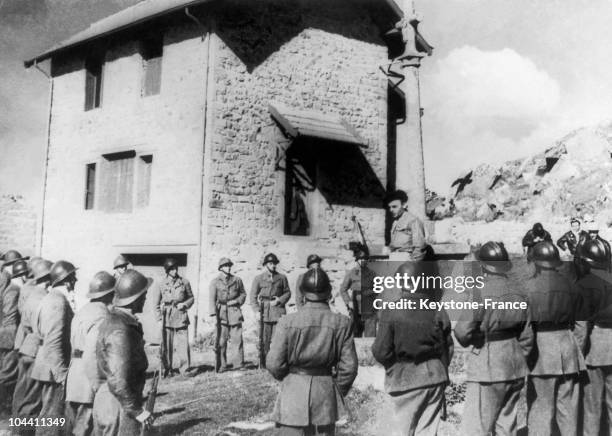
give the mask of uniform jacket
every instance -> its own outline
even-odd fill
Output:
[[[296,285],[294,294],[295,302],[296,307],[299,309],[303,307],[305,302],[303,295],[300,288],[302,283],[303,279],[305,273],[299,275],[296,281]]]
[[[142,412],[143,406],[142,394],[145,383],[145,372],[148,366],[148,361],[145,353],[142,327],[136,317],[127,310],[113,307],[109,311],[109,316],[100,324],[96,347],[96,355],[99,374],[102,382],[106,382],[110,391],[120,404],[125,413],[134,418]]]
[[[99,378],[97,377],[96,344],[99,326],[109,313],[105,304],[100,302],[89,302],[78,311],[72,321],[70,339],[72,351],[72,357],[68,371],[66,386],[66,401],[87,404],[93,403],[95,391],[99,384]]]
[[[333,424],[346,413],[343,398],[348,392],[357,374],[358,364],[350,319],[342,315],[332,313],[328,304],[323,302],[307,302],[299,312],[286,315],[279,320],[267,356],[266,367],[276,379],[282,381],[281,388],[274,408],[273,419],[278,423],[291,426],[326,425]],[[291,372],[297,369],[330,369],[335,368],[335,377],[327,375],[308,375]]]
[[[18,302],[20,287],[16,280],[9,281],[3,289],[0,282],[0,318],[0,349],[12,350],[14,346],[17,329],[19,322]]]
[[[20,326],[23,330],[23,340],[19,348],[19,352],[24,355],[34,358],[37,354],[39,348],[42,343],[42,337],[38,334],[38,330],[34,331],[38,319],[41,302],[47,294],[47,289],[43,286],[36,286],[32,287],[28,287],[26,298],[23,303],[23,309],[21,312],[21,321]]]
[[[529,320],[529,310],[487,309],[482,308],[471,313],[464,311],[460,320],[454,327],[455,336],[460,344],[465,347],[472,346],[472,352],[467,354],[467,381],[480,382],[495,382],[510,381],[523,378],[528,375],[527,357],[533,348],[534,336],[531,324]],[[527,297],[517,290],[517,286],[504,276],[496,275],[486,275],[485,280],[485,285],[483,289],[475,289],[472,301],[482,303],[484,298],[499,302],[527,302]],[[511,336],[506,339],[506,334]]]
[[[583,351],[585,355],[586,364],[595,367],[612,365],[612,285],[610,281],[612,277],[610,273],[597,271],[597,272],[590,274],[579,280],[577,284],[586,301],[587,313],[585,320],[580,323],[583,328],[578,331],[585,333],[585,340],[578,340],[583,346]]]
[[[33,290],[36,288],[36,284],[30,281],[25,284],[20,289],[17,307],[20,315],[20,321],[17,329],[14,346],[14,350],[19,350],[22,344],[26,334],[25,329],[24,331],[23,315],[26,299],[31,295]]]
[[[423,298],[430,298],[431,294],[416,292],[412,294],[392,289],[383,299],[393,301],[398,301],[402,298],[416,300],[417,309],[403,310],[384,310],[380,312],[380,320],[375,340],[372,346],[372,351],[376,360],[384,366],[386,371],[385,382],[385,390],[389,393],[397,393],[448,382],[448,366],[453,354],[453,344],[450,321],[446,311],[418,310],[418,301]]]
[[[577,338],[585,335],[580,333],[581,325],[575,322],[580,319],[583,309],[583,300],[579,294],[578,289],[569,277],[555,270],[543,270],[538,274],[526,282],[531,320],[534,327],[536,341],[534,349],[529,358],[529,363],[532,375],[540,376],[576,374],[586,368],[579,343]],[[559,327],[548,331],[551,325]],[[576,337],[573,330],[577,330]]]
[[[183,328],[189,326],[189,320],[187,311],[194,303],[194,298],[189,281],[185,278],[178,276],[174,279],[168,275],[162,283],[160,288],[159,299],[156,306],[157,319],[161,321],[162,313],[166,315],[165,326],[168,328]],[[185,309],[180,309],[175,306],[179,303],[184,303]]]
[[[411,252],[424,249],[426,245],[425,236],[425,232],[423,222],[417,217],[406,210],[405,210],[399,218],[394,220],[391,227],[390,242],[390,247],[391,251]]]
[[[581,239],[588,237],[588,233],[582,229],[578,234],[578,238],[571,230],[567,232],[557,240],[557,245],[560,249],[565,250],[569,250],[571,254],[575,254],[577,246]]]
[[[346,272],[344,279],[340,286],[339,292],[345,304],[348,306],[351,301],[348,291],[349,289],[353,291],[353,299],[358,305],[353,308],[359,312],[357,313],[368,314],[374,313],[373,302],[376,296],[372,289],[375,273],[367,267],[363,268],[357,266]]]
[[[263,312],[264,322],[277,322],[286,312],[285,306],[291,296],[288,280],[286,276],[280,273],[270,274],[267,270],[261,274],[255,277],[252,286],[250,297],[250,304],[255,312],[259,312],[259,300],[261,297],[263,304]],[[269,298],[278,296],[279,304],[275,306],[271,306]]]
[[[209,304],[210,311],[212,311],[219,307],[220,323],[228,325],[240,325],[244,320],[241,307],[246,301],[246,294],[242,280],[236,276],[232,275],[227,277],[222,272],[217,278],[213,279],[210,285]],[[212,316],[216,312],[211,312]]]
[[[40,303],[36,322],[33,326],[33,331],[42,338],[42,343],[37,353],[32,368],[31,378],[45,382],[61,383],[65,381],[70,359],[71,350],[70,345],[70,325],[74,314],[66,297],[58,287],[50,289]]]
[[[522,245],[528,249],[527,254],[527,259],[530,260],[532,259],[532,253],[533,247],[538,243],[534,241],[536,237],[532,229],[530,229],[525,235],[522,240]],[[549,241],[552,242],[552,237],[548,231],[544,230],[544,236],[541,238],[545,241]]]

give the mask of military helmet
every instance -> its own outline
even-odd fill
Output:
[[[218,267],[219,271],[223,266],[230,265],[228,266],[233,266],[233,262],[228,258],[226,257],[224,257],[219,260]]]
[[[543,241],[536,244],[533,248],[532,256],[534,263],[539,266],[547,268],[556,268],[562,265],[562,261],[560,259],[559,251],[552,242],[548,241]]]
[[[477,254],[478,260],[484,265],[486,269],[496,273],[503,273],[507,272],[512,268],[512,264],[509,260],[509,255],[503,243],[499,242],[489,241],[480,248]]]
[[[115,306],[123,307],[128,305],[135,301],[148,290],[152,282],[153,281],[139,272],[134,270],[128,270],[120,277],[115,286],[115,296],[113,302]]]
[[[178,268],[179,264],[178,260],[174,258],[167,258],[166,260],[165,258],[164,264],[163,266],[166,273],[168,273],[171,269]]]
[[[112,275],[105,271],[101,271],[95,274],[89,285],[89,291],[87,294],[87,298],[91,299],[95,299],[100,298],[114,291],[114,287],[116,283],[115,279]]]
[[[277,264],[279,263],[279,259],[278,258],[274,253],[268,253],[264,258],[262,264],[265,265],[270,262]]]
[[[127,266],[129,263],[129,262],[124,256],[120,254],[115,259],[113,263],[113,269],[117,269],[118,268]]]
[[[49,278],[49,277],[53,263],[50,261],[44,259],[38,262],[37,262],[32,265],[32,275],[34,280],[39,281],[45,278]]]
[[[12,278],[15,278],[27,275],[28,273],[28,267],[26,261],[22,260],[17,260],[12,266]]]
[[[331,294],[331,286],[329,278],[325,271],[320,268],[313,268],[305,273],[300,284],[300,291],[304,294],[308,294],[312,300],[321,301],[328,299]]]
[[[68,261],[61,260],[54,263],[52,267],[50,272],[51,282],[51,287],[55,287],[70,276],[74,274],[78,268]]]
[[[595,239],[587,240],[582,247],[581,252],[581,259],[594,269],[600,269],[607,270],[610,266],[610,262],[605,245],[601,240]]]
[[[36,256],[29,259],[27,266],[28,264],[28,277],[31,278],[33,277],[33,273],[32,272],[33,270],[33,266],[37,263],[42,261],[43,260],[42,257]]]
[[[18,251],[14,250],[10,250],[3,254],[3,256],[4,266],[8,266],[13,264],[14,263],[19,260],[26,260],[30,258],[28,257],[23,257]]]
[[[316,254],[312,254],[308,256],[306,264],[306,267],[309,268],[311,264],[316,263],[321,263],[322,261],[321,257],[320,257]]]

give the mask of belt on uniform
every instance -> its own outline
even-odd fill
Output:
[[[258,299],[268,301],[274,300],[273,299],[277,297],[267,296],[259,296]]]
[[[509,339],[516,338],[518,332],[515,330],[499,330],[485,334],[485,341],[490,342],[501,341]]]
[[[558,331],[569,330],[573,327],[571,323],[563,323],[539,322],[535,324],[535,330],[541,332],[547,332]]]
[[[309,368],[293,367],[289,367],[289,373],[294,374],[312,376],[331,376],[332,374],[331,368]]]
[[[176,303],[172,302],[164,302],[163,305],[168,306],[172,306]]]
[[[82,358],[83,354],[83,351],[78,349],[73,349],[71,355],[73,358]]]

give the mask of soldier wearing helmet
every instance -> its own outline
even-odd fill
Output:
[[[446,311],[422,309],[418,301],[425,299],[433,299],[439,293],[430,288],[413,288],[385,291],[382,297],[384,301],[399,301],[404,298],[416,302],[414,310],[381,310],[379,326],[372,348],[374,358],[386,368],[385,391],[391,395],[394,403],[396,423],[402,434],[437,434],[437,430],[444,413],[445,398],[444,393],[448,380],[448,368],[453,352],[453,344],[450,321]],[[437,266],[430,262],[406,262],[399,267],[396,273],[412,276],[431,276],[437,272]]]
[[[535,434],[554,434],[555,423],[561,434],[578,434],[579,392],[579,374],[586,369],[584,359],[575,335],[580,328],[577,310],[582,306],[582,299],[571,277],[560,271],[562,265],[557,247],[550,240],[537,243],[533,248],[532,258],[536,268],[536,275],[525,283],[527,292],[531,319],[535,334],[534,352],[528,359],[530,370],[527,389],[529,431]]]
[[[552,238],[549,232],[545,230],[542,224],[538,222],[533,225],[532,229],[528,230],[524,236],[522,240],[522,246],[527,248],[527,259],[530,263],[533,259],[533,250],[536,244],[540,242],[547,241],[552,242]]]
[[[112,302],[114,295],[115,278],[106,271],[101,271],[95,274],[89,285],[89,291],[86,296],[90,300],[75,315],[72,321],[70,333],[71,355],[71,361],[66,380],[66,396],[68,424],[72,435],[90,435],[93,431],[93,419],[92,415],[95,392],[98,386],[96,355],[96,343],[99,326],[108,315],[108,307]]]
[[[355,337],[372,337],[376,336],[377,315],[373,305],[374,295],[373,288],[374,272],[367,266],[369,255],[366,248],[359,248],[354,253],[356,265],[355,267],[346,272],[344,279],[340,287],[339,292],[346,306],[353,321],[354,333]]]
[[[607,247],[598,239],[585,241],[582,247],[582,255],[580,260],[583,265],[584,276],[578,280],[577,285],[585,300],[586,313],[580,324],[582,328],[576,330],[584,335],[578,338],[583,350],[587,367],[588,383],[583,385],[583,399],[582,404],[583,434],[594,435],[605,434],[607,429],[612,428],[612,351],[610,347],[612,340],[612,278],[609,272],[609,259]]]
[[[454,330],[456,339],[464,347],[472,347],[472,352],[466,355],[467,381],[466,404],[462,425],[462,434],[470,435],[487,434],[516,434],[518,405],[525,378],[528,374],[527,357],[532,350],[534,337],[530,322],[528,309],[506,310],[486,308],[482,307],[472,312],[464,311]],[[480,304],[486,299],[502,302],[526,302],[527,298],[521,291],[519,285],[507,276],[512,267],[507,251],[502,243],[489,241],[481,247],[477,255],[483,274],[484,287],[473,289],[472,301]]]
[[[579,241],[574,254],[574,265],[579,279],[589,272],[585,268],[586,263],[583,260],[583,247],[586,242],[592,240],[597,240],[604,248],[606,255],[607,269],[609,272],[612,267],[612,250],[609,242],[601,237],[599,234],[599,227],[592,217],[587,214],[585,217],[585,221],[587,229],[586,234],[583,234]]]
[[[327,274],[319,268],[313,268],[304,274],[301,291],[305,299],[304,305],[300,311],[283,316],[278,323],[266,361],[267,370],[277,379],[281,381],[281,387],[272,416],[284,435],[334,435],[336,422],[347,414],[343,399],[348,393],[357,374],[358,364],[350,320],[345,316],[331,312],[328,302],[331,296],[331,286]]]
[[[143,329],[136,315],[142,312],[147,292],[152,281],[135,270],[127,270],[116,283],[114,299],[108,315],[99,326],[96,347],[97,373],[100,385],[95,394],[93,408],[94,434],[117,435],[139,435],[142,426],[148,427],[153,421],[152,413],[144,408],[143,393],[148,362],[144,347]]]
[[[301,285],[304,277],[306,273],[299,275],[296,283],[295,294],[295,302],[297,309],[301,309],[305,302],[304,297],[301,292]],[[321,264],[323,260],[319,255],[315,254],[311,254],[307,257],[306,266],[307,270],[314,269],[321,269]]]
[[[42,405],[42,386],[38,381],[31,378],[34,361],[43,339],[39,334],[34,332],[41,304],[47,293],[47,289],[51,282],[50,274],[53,263],[46,259],[32,266],[33,282],[25,285],[21,290],[18,302],[18,307],[20,315],[20,322],[15,343],[15,349],[19,351],[18,376],[15,388],[12,405],[12,415],[22,417],[30,418],[38,416]]]
[[[115,259],[113,263],[113,275],[117,281],[125,272],[126,272],[130,263],[124,256],[120,254]]]
[[[278,321],[286,312],[285,306],[291,297],[291,293],[287,277],[277,271],[277,267],[279,260],[275,254],[269,253],[264,258],[262,263],[265,269],[262,273],[255,277],[251,288],[250,299],[250,303],[258,321],[260,320],[260,305],[263,305],[263,332],[258,333],[263,336],[263,341],[264,347],[263,354],[264,358],[269,349],[271,340],[273,335]]]
[[[244,320],[241,308],[246,299],[246,294],[242,280],[231,273],[232,261],[228,258],[221,258],[218,264],[219,275],[213,279],[210,285],[209,302],[210,317],[218,316],[221,330],[219,343],[221,363],[220,371],[224,371],[228,368],[227,358],[228,340],[230,345],[230,359],[234,369],[244,369],[244,356],[242,330],[242,324]]]
[[[187,311],[194,303],[194,298],[189,281],[178,274],[179,262],[173,258],[167,258],[164,263],[165,279],[161,282],[159,297],[156,306],[157,319],[164,325],[162,335],[164,358],[162,359],[164,367],[164,376],[172,374],[173,368],[177,368],[184,377],[193,375],[190,371],[190,353],[188,335],[189,318]]]

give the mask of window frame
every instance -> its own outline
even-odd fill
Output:
[[[85,75],[84,100],[84,111],[88,112],[102,107],[103,99],[103,93],[105,70],[105,53],[97,53],[89,56],[85,59],[84,68]],[[99,78],[96,78],[92,99],[91,106],[89,108],[88,88],[88,79],[90,76],[96,77],[92,72],[93,67],[99,68]]]

